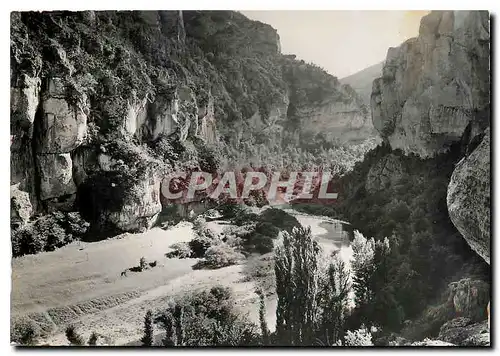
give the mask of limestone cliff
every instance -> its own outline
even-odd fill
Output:
[[[271,153],[278,152],[286,142],[301,145],[319,137],[322,143],[333,145],[356,142],[374,135],[367,108],[354,90],[320,68],[281,54],[278,33],[271,27],[232,11],[100,11],[71,12],[58,11],[37,13],[11,13],[11,208],[14,228],[24,224],[33,216],[56,210],[79,211],[92,225],[94,231],[131,231],[151,227],[162,208],[160,189],[162,175],[175,169],[214,168],[212,152],[225,148],[227,153],[242,151],[242,142],[259,142],[272,147]]]
[[[487,11],[434,11],[422,18],[418,37],[410,39],[397,48],[389,48],[381,78],[374,80],[371,100],[371,107],[374,126],[393,149],[401,149],[408,153],[414,153],[422,157],[428,157],[448,150],[451,144],[461,140],[468,127],[470,138],[483,131],[489,124],[490,103],[489,98],[489,17]]]
[[[447,201],[450,218],[472,248],[489,263],[490,239],[490,137],[488,128],[490,124],[490,36],[488,11],[433,11],[428,15],[422,18],[418,37],[410,39],[398,47],[389,49],[381,78],[374,80],[371,102],[373,124],[392,149],[400,149],[408,154],[413,153],[425,159],[448,151],[453,144],[461,145],[463,159],[457,165],[448,188]]]

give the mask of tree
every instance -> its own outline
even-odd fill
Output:
[[[321,323],[318,336],[329,344],[335,343],[340,339],[342,334],[345,315],[348,309],[349,293],[351,288],[350,283],[349,272],[339,255],[335,254],[332,261],[328,265],[326,272],[320,282],[320,290],[318,294],[318,305],[321,311]]]
[[[357,229],[354,233],[354,239],[351,245],[353,252],[352,268],[353,272],[353,286],[355,294],[355,298],[356,308],[362,308],[370,304],[373,299],[373,294],[371,288],[371,280],[374,269],[374,254],[375,242],[373,238],[369,239],[365,238]]]
[[[276,290],[278,299],[276,313],[277,320],[276,329],[278,340],[283,345],[312,345],[318,314],[317,302],[318,282],[318,256],[321,250],[317,241],[313,240],[310,228],[298,227],[293,229],[291,234],[284,232],[275,250],[275,262]]]
[[[96,332],[92,332],[89,338],[88,342],[89,346],[96,346],[97,344],[98,336]]]
[[[71,325],[66,328],[65,333],[67,339],[70,343],[70,345],[75,346],[83,346],[85,343],[83,338],[76,331],[74,326],[72,325]]]
[[[141,339],[142,344],[147,347],[149,346],[153,346],[154,338],[154,334],[153,336],[154,331],[153,320],[153,315],[151,310],[147,310],[144,320],[144,334],[142,338]]]
[[[260,302],[259,307],[259,319],[262,337],[262,344],[265,345],[270,345],[269,331],[266,319],[266,313],[265,298],[264,293],[262,289],[258,289],[256,292],[259,297]]]
[[[180,305],[176,305],[174,309],[174,313],[173,315],[175,323],[175,327],[177,344],[178,346],[182,346],[184,341],[184,308]]]
[[[165,336],[162,341],[162,344],[167,347],[175,346],[176,345],[174,332],[174,320],[173,316],[170,312],[166,312],[162,319],[162,323],[165,331]]]
[[[145,257],[141,257],[140,260],[139,266],[142,272],[145,268],[146,270],[146,265],[147,265]]]

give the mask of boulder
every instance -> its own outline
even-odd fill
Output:
[[[484,137],[479,145],[470,155],[462,159],[457,165],[453,173],[448,187],[447,196],[447,204],[450,217],[455,226],[463,236],[472,249],[477,253],[489,264],[490,262],[490,236],[491,192],[490,142],[490,132],[488,128]]]
[[[113,211],[106,214],[108,218],[107,223],[111,223],[118,229],[122,231],[139,231],[151,228],[156,221],[156,219],[163,208],[160,201],[160,180],[152,172],[147,174],[134,185],[130,187],[124,192],[124,196],[122,204],[118,211]]]

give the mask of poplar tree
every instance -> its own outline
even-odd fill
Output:
[[[318,317],[317,299],[318,285],[318,257],[321,250],[319,244],[313,239],[310,228],[297,227],[292,230],[291,235],[284,231],[275,251],[275,266],[277,301],[276,315],[277,319],[276,326],[277,337],[281,345],[312,345]]]
[[[151,310],[147,310],[144,320],[144,335],[141,340],[143,346],[153,346],[154,337],[153,336],[154,331],[153,322],[153,315]]]

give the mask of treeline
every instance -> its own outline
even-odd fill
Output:
[[[334,205],[314,205],[301,202],[293,207],[315,214],[329,216],[348,221],[366,236],[373,236],[375,241],[383,241],[388,236],[391,242],[391,251],[386,260],[383,272],[372,282],[378,285],[383,280],[384,288],[377,291],[373,297],[384,302],[371,303],[378,309],[385,305],[381,310],[372,310],[380,316],[374,317],[385,329],[401,330],[404,321],[417,319],[430,305],[439,303],[442,294],[450,282],[466,277],[489,281],[489,268],[470,248],[449,219],[446,201],[447,187],[456,162],[460,159],[460,145],[453,146],[449,153],[439,155],[431,159],[423,160],[414,155],[405,155],[400,150],[392,151],[388,145],[381,145],[367,153],[364,160],[357,163],[354,169],[343,176],[338,184],[339,199]],[[429,325],[424,332],[430,334],[438,332],[434,326]],[[383,171],[380,167],[391,170],[390,172]]]
[[[259,298],[259,325],[254,324],[245,316],[239,314],[234,307],[235,302],[229,288],[216,287],[177,299],[162,310],[146,312],[144,323],[144,335],[142,339],[143,346],[360,346],[373,346],[372,332],[380,332],[378,319],[383,308],[370,308],[382,301],[375,297],[385,286],[374,281],[387,273],[386,262],[391,252],[390,241],[378,242],[366,238],[357,231],[353,247],[352,273],[338,254],[327,256],[312,235],[310,228],[296,227],[289,233],[284,231],[274,251],[277,302],[276,313],[276,327],[274,331],[269,330],[266,317],[265,294],[260,290],[255,291]]]

